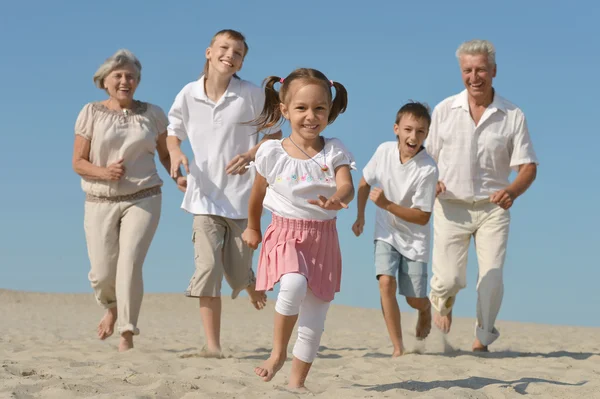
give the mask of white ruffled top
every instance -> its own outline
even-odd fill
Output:
[[[353,157],[338,138],[325,138],[325,144],[323,150],[313,158],[299,159],[291,157],[284,149],[282,145],[283,140],[270,140],[262,144],[257,152],[255,160],[252,164],[258,173],[266,179],[269,184],[263,205],[272,212],[285,218],[316,220],[328,220],[336,217],[337,211],[325,210],[306,201],[310,199],[317,199],[321,195],[328,198],[336,192],[335,170],[342,165],[347,165],[352,169],[356,169]]]

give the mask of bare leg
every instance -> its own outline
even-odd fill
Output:
[[[252,304],[257,310],[262,310],[265,306],[267,301],[267,297],[264,291],[259,291],[255,290],[255,284],[253,281],[246,289],[249,296]]]
[[[427,297],[423,298],[411,298],[407,297],[406,300],[409,305],[410,306],[418,311],[418,319],[415,334],[418,339],[425,339],[429,334],[431,330],[432,319],[431,312],[431,303]]]
[[[313,363],[307,363],[302,361],[295,357],[294,356],[292,363],[289,383],[287,388],[298,389],[305,389],[305,381],[308,374]]]
[[[402,342],[401,317],[396,295],[397,284],[395,278],[387,275],[381,275],[379,278],[379,282],[382,310],[387,329],[394,348],[392,357],[397,357],[402,355],[404,350]]]
[[[274,340],[271,355],[261,366],[255,368],[255,373],[265,381],[270,381],[281,368],[287,358],[287,350],[290,338],[299,315],[289,316],[285,316],[275,311],[274,330]]]
[[[98,333],[98,337],[103,340],[109,337],[113,334],[114,330],[114,326],[116,322],[117,318],[117,308],[113,307],[106,310],[106,312],[99,324],[97,329]]]
[[[123,352],[133,348],[134,347],[133,342],[133,332],[129,331],[124,331],[121,335],[118,351],[119,349],[119,352]]]
[[[222,302],[220,297],[200,297],[199,301],[200,303],[200,313],[205,333],[206,347],[206,355],[217,357],[221,356],[220,336],[221,316]]]

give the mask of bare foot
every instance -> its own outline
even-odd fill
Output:
[[[210,348],[206,346],[204,346],[201,350],[199,356],[199,357],[208,358],[212,358],[221,359],[225,358],[220,347]]]
[[[309,393],[310,391],[304,385],[298,386],[288,385],[288,390],[295,393]]]
[[[285,362],[286,358],[273,357],[273,354],[260,366],[255,368],[255,374],[260,377],[266,382],[271,381],[277,372],[281,369]]]
[[[392,358],[396,358],[402,356],[404,353],[404,349],[402,348],[398,349],[394,349],[393,353],[392,354]]]
[[[452,322],[452,311],[445,316],[441,316],[438,312],[434,312],[433,320],[435,324],[444,334],[448,334],[450,330]]]
[[[113,334],[114,330],[114,326],[116,322],[117,318],[117,307],[108,309],[98,325],[97,331],[99,339],[103,340],[109,337]]]
[[[427,309],[419,311],[418,319],[415,334],[417,339],[420,340],[425,339],[429,334],[431,330],[432,319],[431,312],[431,305],[429,305]]]
[[[474,352],[489,352],[488,347],[489,346],[484,345],[476,338],[472,346],[473,353]]]
[[[250,298],[250,300],[253,306],[258,310],[260,310],[264,308],[266,304],[267,300],[266,296],[265,291],[256,291],[255,288],[255,284],[253,283],[247,287],[246,290]]]
[[[121,334],[121,337],[118,350],[120,351],[118,352],[123,352],[133,348],[134,347],[133,342],[133,333],[130,331],[126,331]]]

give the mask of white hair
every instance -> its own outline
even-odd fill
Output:
[[[142,67],[140,62],[136,56],[130,51],[126,49],[120,49],[103,63],[94,74],[93,79],[94,82],[97,87],[104,90],[104,80],[113,70],[126,65],[132,65],[137,71],[137,78],[138,84],[141,79],[141,71]]]
[[[460,61],[460,56],[465,54],[470,55],[478,55],[480,54],[487,55],[488,61],[489,64],[495,66],[496,62],[495,57],[496,53],[494,45],[490,42],[486,40],[475,39],[475,40],[468,41],[461,44],[456,51],[456,56]]]

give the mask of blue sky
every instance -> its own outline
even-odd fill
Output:
[[[540,164],[537,182],[514,206],[505,275],[505,298],[499,319],[555,324],[600,326],[599,261],[595,251],[600,244],[598,202],[599,194],[597,152],[600,140],[593,116],[599,107],[598,48],[600,5],[593,1],[541,3],[519,1],[489,2],[365,2],[331,1],[278,2],[116,1],[93,2],[67,1],[22,1],[5,3],[0,14],[1,87],[0,105],[4,127],[0,174],[4,186],[0,198],[0,288],[53,292],[91,292],[86,276],[89,266],[83,231],[84,195],[71,165],[73,125],[83,104],[104,99],[106,94],[93,86],[92,77],[97,67],[120,47],[132,50],[143,63],[143,78],[135,97],[168,109],[178,91],[202,72],[204,51],[215,31],[229,27],[244,32],[251,48],[240,76],[258,84],[268,75],[286,75],[297,67],[317,68],[349,89],[348,110],[323,135],[341,138],[354,153],[359,167],[364,166],[380,142],[394,139],[392,127],[397,109],[410,98],[433,105],[463,89],[454,52],[459,43],[476,37],[491,40],[497,47],[498,76],[494,83],[498,93],[520,106],[525,112]],[[146,292],[184,292],[193,270],[193,248],[190,240],[192,217],[178,208],[182,197],[161,168],[159,172],[165,181],[162,219],[144,268]],[[354,306],[379,307],[379,299],[373,264],[374,206],[368,205],[366,233],[357,240],[350,231],[357,209],[353,203],[350,210],[339,213],[339,229],[344,261],[342,290],[334,302]],[[468,268],[468,287],[457,297],[456,316],[475,317],[476,261],[471,249]]]

